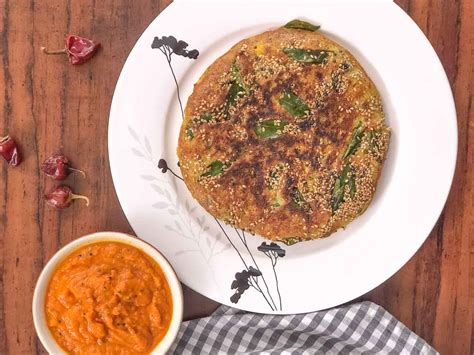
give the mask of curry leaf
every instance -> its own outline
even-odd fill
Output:
[[[336,179],[335,184],[333,189],[331,205],[333,213],[338,209],[342,202],[344,202],[344,194],[346,186],[350,187],[349,188],[350,197],[354,197],[356,190],[356,186],[355,179],[354,175],[349,175],[351,169],[350,164],[346,164],[343,169],[340,176]]]
[[[278,241],[288,246],[290,246],[302,241],[303,239],[299,237],[289,237],[291,238],[286,238]]]
[[[230,106],[234,106],[237,98],[239,94],[244,93],[248,95],[250,93],[250,89],[246,86],[242,79],[240,69],[236,63],[235,58],[231,67],[231,85],[228,92],[226,99],[226,111]]]
[[[229,89],[226,99],[226,103],[227,107],[230,107],[235,105],[237,98],[239,94],[245,92],[245,90],[241,85],[234,81],[233,81]]]
[[[326,62],[329,54],[331,51],[324,49],[315,49],[315,50],[299,48],[284,48],[283,51],[290,57],[296,61],[306,63],[322,64]]]
[[[309,112],[309,108],[307,104],[300,98],[292,92],[286,90],[279,99],[279,104],[289,113],[294,116],[302,116]]]
[[[295,29],[299,29],[311,31],[316,31],[321,27],[318,25],[314,25],[308,22],[297,19],[296,19],[289,22],[283,26],[284,28]]]
[[[336,181],[333,189],[332,200],[331,205],[333,213],[338,209],[340,205],[343,201],[344,185],[341,181],[340,176]]]
[[[210,122],[212,119],[213,118],[211,113],[207,112],[203,114],[199,117],[199,121],[204,122]]]
[[[274,138],[281,134],[284,128],[288,123],[286,120],[274,119],[262,121],[255,126],[254,130],[257,136],[261,138]]]
[[[201,173],[201,177],[214,176],[218,175],[222,173],[226,167],[226,166],[227,165],[220,161],[214,161],[210,163],[207,168],[207,171],[202,174]]]
[[[194,132],[191,126],[197,124],[206,122],[210,122],[212,119],[213,118],[211,113],[207,112],[195,118],[190,122],[190,125],[186,128],[185,133],[186,138],[191,139],[195,138],[194,137]]]
[[[374,130],[368,130],[366,134],[366,138],[370,145],[371,143],[372,145],[372,142],[375,138],[375,134]]]
[[[292,206],[299,210],[306,211],[308,211],[309,207],[309,206],[304,197],[298,188],[294,187],[291,193],[292,202]]]
[[[294,202],[299,205],[300,204],[303,202],[304,202],[304,198],[300,191],[296,188],[294,189],[293,190],[293,197],[292,197]]]
[[[240,69],[236,62],[236,59],[234,59],[231,66],[231,72],[232,80],[237,82],[240,83],[242,82],[241,74]]]
[[[356,190],[356,186],[354,176],[352,175],[348,180],[349,191],[351,198],[354,198]]]
[[[342,157],[344,159],[348,158],[350,156],[356,151],[360,144],[363,136],[364,128],[361,122],[359,122],[356,126],[353,131],[347,147]]]
[[[188,127],[187,127],[185,131],[185,137],[189,139],[193,139],[194,138],[194,134],[192,128]]]

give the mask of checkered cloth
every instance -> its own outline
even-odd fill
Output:
[[[346,354],[378,353],[383,354],[438,354],[429,344],[412,332],[383,308],[371,302],[361,302],[314,313],[282,316],[248,313],[225,306],[221,307],[209,317],[184,322],[178,336],[169,353],[174,354],[290,354],[333,354],[337,353]]]

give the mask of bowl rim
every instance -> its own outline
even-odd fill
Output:
[[[36,283],[32,303],[33,322],[38,336],[45,349],[50,353],[60,354],[65,354],[64,350],[57,344],[46,323],[45,310],[45,303],[46,291],[54,271],[58,265],[75,250],[88,244],[92,244],[109,241],[123,243],[137,248],[158,263],[165,276],[169,286],[173,303],[173,309],[172,318],[168,330],[163,338],[152,351],[151,354],[161,354],[166,352],[171,346],[178,334],[183,316],[183,294],[181,284],[173,268],[165,256],[152,245],[132,235],[126,233],[109,231],[105,231],[85,235],[67,244],[58,250],[46,264],[40,274]]]

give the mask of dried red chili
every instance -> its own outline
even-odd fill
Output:
[[[10,165],[14,166],[18,166],[21,162],[22,161],[20,153],[18,147],[16,143],[9,135],[6,136],[0,139],[0,153],[3,157]]]
[[[89,204],[89,200],[86,196],[74,194],[71,188],[67,185],[63,185],[55,188],[45,195],[45,197],[47,204],[54,208],[59,209],[64,209],[70,206],[73,200],[78,199],[84,199],[86,202],[86,206],[90,205]]]
[[[81,170],[73,168],[69,165],[69,161],[67,157],[63,155],[53,155],[45,160],[42,164],[41,169],[46,175],[56,180],[62,180],[66,179],[68,175],[72,172],[80,172],[85,178],[85,173]]]
[[[41,47],[41,49],[44,53],[53,55],[60,54],[67,54],[70,63],[74,65],[82,64],[90,59],[97,51],[100,48],[101,44],[93,40],[73,35],[67,35],[65,43],[65,48],[60,50],[55,50],[51,51],[44,47]]]

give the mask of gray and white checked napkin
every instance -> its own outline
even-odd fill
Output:
[[[221,306],[209,317],[188,321],[183,323],[178,336],[169,353],[176,354],[332,354],[439,354],[428,343],[411,331],[383,308],[371,302],[362,302],[338,307],[328,310],[305,314],[280,316],[249,313],[225,306]]]

